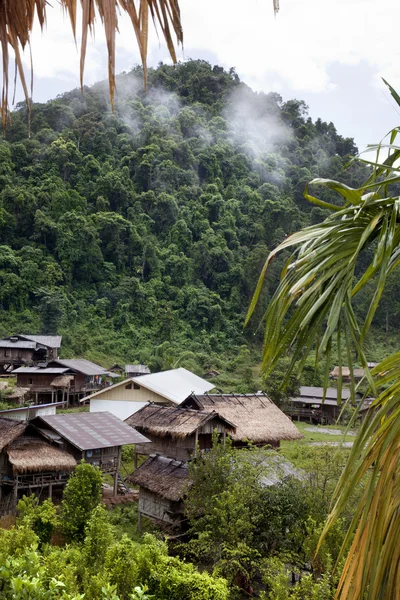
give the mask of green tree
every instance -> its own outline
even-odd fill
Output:
[[[43,503],[39,505],[39,499],[33,494],[28,497],[24,495],[22,499],[18,503],[17,507],[18,515],[18,521],[32,528],[38,537],[41,544],[48,543],[50,542],[53,532],[58,523],[57,511],[51,499],[46,499]]]
[[[101,498],[102,475],[99,469],[82,461],[76,468],[70,478],[64,491],[64,495],[61,510],[61,520],[63,528],[68,539],[72,540],[83,541],[85,534],[85,529],[94,509],[99,505]]]

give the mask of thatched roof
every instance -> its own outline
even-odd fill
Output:
[[[229,435],[235,441],[250,441],[256,444],[262,444],[275,443],[281,440],[291,440],[302,439],[302,435],[289,418],[264,394],[211,394],[197,395],[193,394],[182,403],[180,407],[189,407],[209,412],[214,411],[235,425],[237,429]]]
[[[38,472],[71,471],[76,467],[76,460],[70,454],[51,445],[45,441],[39,438],[22,436],[11,443],[7,450],[8,456],[14,473]]]
[[[360,368],[354,368],[353,371],[353,375],[355,379],[361,379],[363,378],[365,374],[364,369]],[[333,370],[329,373],[330,377],[337,379],[339,378],[340,372],[339,366],[335,366]],[[350,368],[346,366],[342,366],[342,377],[345,378],[350,378]]]
[[[132,415],[124,422],[142,432],[159,436],[164,436],[169,435],[174,438],[184,438],[191,435],[206,423],[211,420],[216,419],[230,432],[235,429],[235,426],[215,412],[194,410],[185,408],[164,406],[157,404],[148,404]]]
[[[150,455],[150,457],[131,475],[126,479],[131,483],[138,485],[171,501],[180,501],[190,487],[191,483],[188,474],[188,468],[186,463],[156,455]]]
[[[70,383],[74,378],[74,376],[70,375],[61,375],[54,378],[50,385],[53,387],[58,388],[64,388],[69,387]]]
[[[15,387],[11,393],[7,395],[7,399],[10,400],[20,400],[24,399],[28,392],[30,391],[29,388]]]
[[[24,422],[6,418],[0,417],[0,452],[5,447],[12,442],[17,438],[22,435],[26,428],[27,424]]]

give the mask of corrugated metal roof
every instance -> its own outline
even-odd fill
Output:
[[[75,446],[81,450],[87,450],[132,444],[151,442],[147,438],[109,412],[99,412],[97,413],[75,413],[39,416],[39,419]]]
[[[59,367],[61,368],[54,367],[48,368],[28,367],[20,367],[12,371],[12,373],[27,373],[40,374],[38,375],[45,374],[43,375],[50,374],[59,375],[64,373],[68,371],[69,369],[65,367]]]
[[[150,390],[178,404],[182,403],[191,393],[202,394],[214,388],[213,384],[199,377],[193,373],[181,367],[180,368],[147,375],[143,375],[139,377],[133,377],[132,380],[142,387]]]
[[[300,396],[296,397],[290,398],[291,403],[292,402],[305,404],[325,406],[338,406],[337,399],[333,400],[328,398],[326,398],[322,405],[322,398],[303,396]]]
[[[127,374],[132,373],[137,373],[150,374],[151,372],[148,366],[146,365],[139,364],[135,365],[125,365],[125,371]]]
[[[0,347],[5,348],[10,348],[31,349],[36,349],[37,344],[35,342],[26,340],[20,340],[13,342],[9,339],[1,339],[0,342]]]
[[[317,399],[322,399],[324,396],[324,387],[302,386],[300,388],[300,396],[303,397],[303,396],[310,397]],[[337,388],[327,388],[325,397],[326,399],[337,400]],[[342,399],[348,399],[350,396],[350,390],[342,388]]]
[[[109,373],[103,367],[85,359],[58,359],[51,362],[56,363],[75,370],[80,372],[86,375],[104,375]]]
[[[96,398],[100,400],[102,395],[106,401],[110,391],[120,386],[125,385],[130,382],[134,382],[144,388],[152,391],[177,404],[181,403],[193,392],[197,394],[203,394],[214,388],[213,384],[203,379],[183,368],[176,369],[130,378],[82,398],[81,402]]]
[[[39,344],[47,346],[51,348],[60,348],[61,346],[62,336],[56,336],[34,335],[30,335],[20,334],[20,337],[33,341]]]

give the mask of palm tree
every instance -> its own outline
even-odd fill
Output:
[[[129,15],[136,37],[143,67],[145,88],[147,83],[147,59],[149,24],[150,15],[155,27],[159,27],[165,40],[173,63],[177,62],[176,52],[171,30],[175,33],[178,44],[183,44],[183,33],[178,0],[81,0],[82,16],[82,38],[81,45],[80,78],[82,87],[88,31],[94,32],[96,14],[100,19],[105,31],[108,54],[108,70],[111,104],[113,105],[115,82],[115,34],[118,29],[118,14],[121,10]],[[15,53],[16,71],[19,75],[27,102],[29,94],[21,58],[21,52],[29,43],[34,22],[37,18],[42,29],[45,23],[48,6],[47,0],[0,0],[0,42],[2,54],[3,78],[1,105],[2,121],[5,128],[7,119],[9,79],[8,75],[9,59],[9,48]],[[77,0],[57,0],[69,16],[74,38],[76,38],[77,22]],[[279,0],[273,0],[275,14],[279,9]]]
[[[376,151],[376,160],[354,159],[370,166],[370,176],[360,188],[354,189],[336,181],[317,179],[310,183],[315,186],[324,186],[336,192],[341,200],[337,205],[321,201],[306,190],[305,197],[311,202],[331,211],[331,215],[322,223],[307,228],[289,237],[269,255],[259,280],[247,319],[253,313],[270,261],[280,252],[291,248],[291,254],[285,265],[278,287],[266,311],[263,362],[264,374],[270,373],[279,359],[289,351],[292,359],[287,378],[294,369],[301,370],[311,349],[316,350],[317,360],[324,360],[326,367],[325,386],[327,386],[332,345],[335,341],[340,365],[345,361],[353,368],[352,349],[356,351],[365,371],[370,393],[376,397],[371,410],[362,424],[335,493],[330,514],[325,528],[324,535],[340,515],[353,490],[368,472],[367,485],[359,503],[342,549],[341,559],[347,555],[336,595],[341,600],[361,600],[400,599],[400,353],[393,354],[369,372],[363,348],[365,339],[389,275],[400,263],[400,196],[390,192],[400,180],[400,147],[395,144],[400,128],[395,128],[381,143],[368,148]],[[353,306],[354,298],[372,279],[374,292],[365,320],[359,324]],[[361,274],[356,278],[362,254],[365,261],[367,247],[373,257]],[[393,98],[400,107],[400,96],[389,86]],[[342,385],[341,368],[337,391],[340,398]],[[353,398],[355,388],[353,380],[351,386]]]

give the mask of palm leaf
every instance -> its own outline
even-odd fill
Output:
[[[364,369],[370,392],[377,397],[363,422],[334,495],[332,509],[320,542],[343,511],[354,489],[367,477],[368,481],[349,528],[338,562],[345,560],[336,595],[339,600],[400,600],[400,547],[398,543],[400,531],[400,353],[390,356],[370,372],[363,351],[363,344],[382,295],[388,275],[400,264],[400,197],[390,194],[391,185],[398,182],[400,147],[395,144],[400,128],[396,128],[387,135],[388,141],[372,146],[376,151],[376,161],[357,159],[373,168],[364,186],[355,190],[335,181],[318,179],[311,183],[336,191],[341,199],[339,206],[320,201],[306,190],[305,197],[313,203],[331,210],[332,214],[322,223],[308,228],[287,238],[266,260],[246,321],[251,318],[271,261],[279,252],[291,250],[279,284],[265,314],[265,331],[262,369],[268,374],[289,348],[293,358],[287,377],[297,363],[300,371],[310,350],[315,347],[318,361],[325,352],[326,374],[333,340],[336,336],[339,359],[338,395],[342,388],[341,374],[342,360],[345,355],[351,374],[351,396],[355,394],[352,348],[356,350]],[[373,279],[375,284],[375,291],[363,323],[358,324],[353,308],[354,297]],[[357,278],[360,254],[374,243],[374,252],[371,262]],[[400,96],[389,86],[393,98],[400,106]],[[383,161],[380,157],[383,147],[389,153]]]

